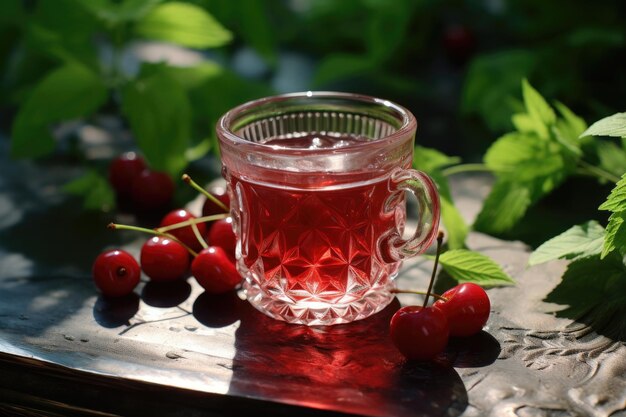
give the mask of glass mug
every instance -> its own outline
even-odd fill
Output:
[[[397,275],[402,259],[416,255],[426,250],[436,236],[439,222],[439,199],[435,185],[425,173],[410,169],[417,123],[413,115],[406,109],[389,101],[361,95],[330,92],[306,92],[269,97],[246,103],[227,112],[217,123],[223,175],[227,182],[234,230],[237,237],[236,258],[249,302],[260,311],[276,319],[307,325],[330,325],[362,319],[380,311],[393,300],[393,278]],[[418,224],[413,236],[406,240],[402,238],[406,217],[405,191],[413,192],[418,202]]]

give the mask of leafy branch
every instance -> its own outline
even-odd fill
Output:
[[[529,260],[529,265],[535,265],[557,259],[567,259],[571,260],[560,284],[547,296],[546,301],[565,305],[565,309],[558,311],[556,315],[587,322],[599,332],[621,340],[626,340],[626,324],[620,319],[626,311],[626,266],[623,261],[626,251],[626,227],[624,223],[626,216],[626,172],[621,177],[604,203],[598,209],[612,212],[606,229],[593,220],[581,225],[575,226],[539,246],[532,254]],[[581,136],[591,135],[621,137],[623,140],[626,136],[626,119],[622,112],[596,122],[583,132]]]
[[[626,252],[626,181],[622,175],[626,170],[626,150],[612,142],[592,137],[596,135],[622,137],[626,134],[626,113],[620,113],[597,122],[590,127],[562,103],[556,102],[553,108],[525,79],[521,84],[525,111],[513,115],[512,120],[516,130],[497,139],[487,151],[482,163],[462,164],[459,158],[451,157],[433,149],[415,147],[414,167],[428,173],[437,183],[441,197],[442,221],[448,233],[449,253],[456,253],[459,260],[474,265],[469,258],[480,255],[465,249],[465,240],[470,229],[453,203],[448,181],[452,175],[471,172],[490,172],[495,178],[494,185],[473,225],[474,230],[495,234],[509,230],[523,217],[529,208],[571,176],[581,175],[594,177],[601,183],[611,182],[617,184],[609,199],[599,209],[612,212],[606,230],[594,220],[573,228],[541,245],[530,258],[531,265],[562,258],[576,261],[596,256],[601,261],[614,251],[623,256]],[[454,268],[449,268],[456,280],[477,279],[463,274],[455,273]],[[507,283],[502,280],[492,285],[499,285]],[[445,255],[441,261],[445,269]]]

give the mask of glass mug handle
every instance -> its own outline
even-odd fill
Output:
[[[440,202],[436,186],[432,179],[423,172],[412,169],[399,169],[393,171],[389,179],[389,188],[392,193],[400,191],[409,191],[417,198],[419,216],[417,226],[413,236],[405,240],[395,228],[386,234],[380,242],[380,248],[383,261],[390,263],[395,262],[418,255],[426,250],[437,236],[440,217]]]

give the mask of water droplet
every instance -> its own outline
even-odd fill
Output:
[[[168,351],[165,356],[170,359],[176,359],[183,358],[182,356],[175,352],[171,351]]]
[[[184,326],[185,330],[192,332],[196,331],[199,328],[196,326],[191,325],[188,325]]]
[[[75,340],[73,336],[69,335],[63,335],[64,338],[69,341],[73,341]]]
[[[79,340],[84,343],[89,342],[89,339],[85,337],[83,337]]]

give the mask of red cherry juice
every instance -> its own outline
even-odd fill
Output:
[[[388,285],[388,278],[396,272],[399,265],[384,263],[378,253],[378,240],[385,234],[396,229],[396,218],[402,226],[405,218],[404,194],[395,194],[391,199],[387,177],[378,178],[335,185],[325,180],[316,185],[309,175],[306,184],[301,187],[275,185],[272,177],[263,182],[247,180],[231,172],[230,184],[235,196],[235,208],[240,214],[236,227],[239,236],[241,256],[239,263],[247,279],[255,281],[262,291],[286,302],[337,303],[349,303],[362,297],[372,289]],[[265,143],[298,148],[344,147],[359,142],[358,138],[311,135],[292,139],[278,139]]]

